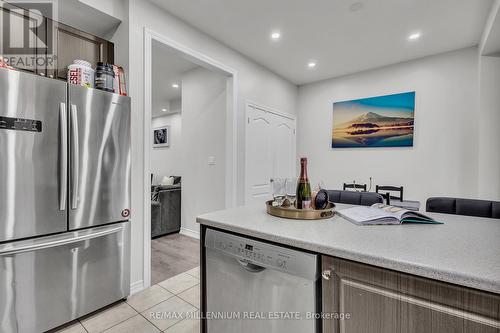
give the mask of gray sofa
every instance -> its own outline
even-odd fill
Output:
[[[181,227],[181,184],[176,185],[158,186],[152,186],[151,217],[151,237],[154,238],[173,233],[179,232]]]

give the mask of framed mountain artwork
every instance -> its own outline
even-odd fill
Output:
[[[334,102],[333,108],[332,148],[351,148],[374,147],[412,147],[414,140],[414,123],[415,101],[415,91],[395,94],[340,102]]]

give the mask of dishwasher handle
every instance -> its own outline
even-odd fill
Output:
[[[259,273],[265,270],[266,268],[262,266],[257,265],[247,261],[239,259],[235,259],[240,265],[242,267],[246,270],[252,273]]]

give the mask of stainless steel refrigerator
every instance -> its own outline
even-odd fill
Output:
[[[58,326],[126,297],[130,287],[130,166],[130,99],[119,95],[69,84],[65,82],[0,68],[0,332],[42,332]]]

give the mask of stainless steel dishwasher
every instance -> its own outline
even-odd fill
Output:
[[[320,289],[318,256],[214,230],[208,228],[205,239],[206,255],[206,297],[207,333],[282,333],[319,333],[320,322],[314,318],[314,314],[320,312]]]

